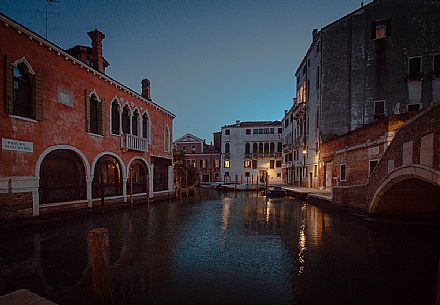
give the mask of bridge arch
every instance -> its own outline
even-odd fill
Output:
[[[388,174],[381,183],[375,192],[369,208],[369,214],[375,214],[398,213],[402,214],[411,212],[412,207],[416,211],[428,213],[435,211],[440,214],[440,171],[436,169],[427,166],[416,164],[400,167]],[[399,205],[399,209],[394,209],[392,204]],[[410,201],[415,199],[418,201],[414,203]],[[428,204],[425,206],[420,206],[423,204]],[[390,204],[391,200],[395,203]],[[426,203],[427,198],[429,202]]]

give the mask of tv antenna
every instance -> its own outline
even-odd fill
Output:
[[[51,12],[48,10],[48,6],[53,4],[54,3],[58,3],[61,1],[57,0],[44,0],[45,2],[45,11],[43,11],[37,10],[37,12],[46,14],[45,15],[45,37],[47,40],[48,36],[48,16],[49,14],[54,15],[58,15],[60,14],[55,12]]]

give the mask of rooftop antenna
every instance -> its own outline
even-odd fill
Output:
[[[50,14],[55,15],[59,15],[58,13],[54,12],[50,12],[48,9],[48,5],[50,5],[54,3],[58,3],[61,1],[57,0],[44,0],[45,2],[45,11],[43,11],[37,10],[37,12],[46,14],[45,15],[45,37],[47,40],[48,36],[48,15]]]

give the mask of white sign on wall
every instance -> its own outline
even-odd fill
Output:
[[[26,152],[33,152],[33,142],[22,141],[18,140],[2,138],[2,149],[5,150],[13,151]]]

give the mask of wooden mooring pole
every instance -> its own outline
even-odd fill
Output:
[[[101,207],[101,212],[104,213],[104,189],[102,173],[101,169],[99,169],[99,177],[100,191]]]
[[[91,272],[91,286],[92,294],[96,305],[113,305],[111,293],[110,272],[110,259],[109,236],[107,228],[97,228],[88,232],[87,240],[88,242],[88,253]]]
[[[437,278],[436,283],[434,290],[435,290],[434,301],[433,305],[440,305],[440,256],[439,258],[437,274]]]

